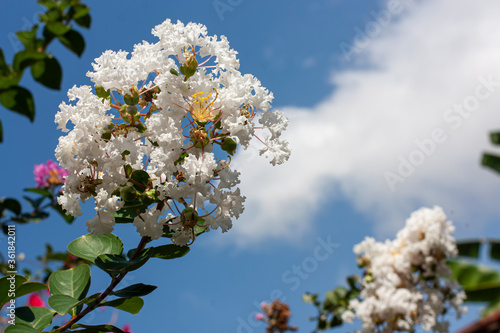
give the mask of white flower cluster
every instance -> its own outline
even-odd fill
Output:
[[[448,322],[443,319],[439,320],[439,315],[444,314],[449,307],[454,307],[458,318],[467,309],[462,306],[465,295],[456,281],[449,279],[451,272],[445,260],[458,254],[453,236],[454,228],[440,207],[425,208],[415,211],[407,221],[405,228],[399,231],[395,240],[380,243],[369,237],[354,247],[354,252],[359,255],[358,262],[366,271],[362,284],[360,299],[350,300],[349,309],[341,318],[350,323],[356,317],[362,321],[362,332],[385,332],[404,331],[413,332],[416,325],[420,325],[426,331],[448,332]]]
[[[261,155],[272,155],[271,164],[280,164],[287,160],[290,153],[287,142],[280,139],[281,132],[286,128],[288,121],[279,111],[270,112],[273,96],[253,75],[243,75],[238,71],[239,62],[225,37],[207,36],[206,26],[192,23],[185,25],[180,22],[173,24],[168,20],[151,30],[159,40],[155,45],[144,41],[136,45],[131,55],[124,51],[105,51],[93,64],[94,71],[87,74],[95,85],[95,93],[90,86],[74,87],[69,90],[68,97],[72,104],[61,103],[56,119],[59,129],[69,133],[59,139],[56,156],[62,166],[70,172],[58,201],[68,213],[74,216],[80,215],[80,204],[90,198],[95,198],[96,217],[86,223],[90,232],[97,234],[111,233],[116,222],[133,223],[141,235],[157,239],[163,235],[170,236],[175,244],[183,245],[193,242],[199,233],[220,227],[224,233],[232,227],[232,218],[237,218],[242,211],[245,198],[233,187],[239,183],[239,172],[230,169],[230,157],[240,144],[245,150],[254,136],[262,143]],[[66,127],[68,120],[73,124],[71,130]]]

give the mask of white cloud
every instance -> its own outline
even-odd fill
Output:
[[[357,57],[356,62],[364,64],[362,68],[349,68],[331,75],[335,88],[330,96],[319,104],[309,109],[289,107],[285,110],[291,119],[288,134],[293,149],[290,162],[274,168],[261,158],[255,158],[256,149],[239,154],[234,162],[242,171],[242,193],[247,196],[246,211],[235,224],[231,237],[223,237],[243,245],[272,238],[291,239],[310,229],[314,214],[340,196],[348,197],[355,207],[372,218],[380,235],[387,235],[399,228],[411,211],[420,206],[442,205],[446,211],[454,211],[453,220],[473,219],[470,224],[478,226],[489,218],[499,215],[500,180],[479,166],[480,154],[489,147],[487,132],[500,127],[500,84],[486,87],[479,78],[500,82],[500,3],[492,0],[470,2],[465,0],[453,1],[420,1],[396,22],[383,29]],[[423,161],[404,182],[395,183],[393,192],[384,177],[385,172],[398,173],[399,158],[422,157],[415,141],[429,140],[436,129],[442,129],[445,142],[435,143],[435,152],[425,156]],[[457,114],[452,107],[465,104],[472,109],[476,100],[479,105],[465,118]],[[481,98],[473,97],[479,93]]]

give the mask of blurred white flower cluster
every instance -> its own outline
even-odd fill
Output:
[[[254,136],[262,143],[261,155],[270,156],[273,165],[285,162],[290,154],[287,142],[280,139],[281,132],[286,128],[288,121],[279,111],[270,111],[273,95],[252,75],[240,73],[235,51],[230,49],[226,37],[207,36],[206,27],[200,24],[178,22],[174,24],[167,20],[151,31],[159,40],[156,44],[145,42],[135,45],[131,55],[124,51],[105,51],[93,64],[94,71],[87,74],[95,85],[95,93],[90,86],[72,87],[67,95],[72,104],[61,103],[56,119],[59,129],[69,133],[59,139],[56,156],[62,166],[69,171],[59,202],[70,215],[80,216],[80,204],[90,198],[95,198],[96,217],[86,222],[88,230],[95,234],[111,233],[116,222],[133,223],[141,235],[155,239],[167,234],[176,244],[183,245],[193,242],[199,233],[220,227],[224,233],[232,227],[232,218],[237,218],[242,211],[245,198],[235,186],[239,183],[238,172],[230,168],[230,158],[239,146],[247,148]],[[72,124],[70,131],[66,126],[69,120]]]
[[[356,316],[362,323],[361,332],[387,332],[402,331],[413,332],[416,325],[420,325],[426,331],[448,332],[448,322],[439,317],[453,306],[458,317],[467,310],[462,305],[465,295],[458,283],[450,278],[451,272],[445,260],[458,254],[453,236],[454,227],[439,206],[432,209],[425,208],[415,211],[407,221],[405,228],[399,231],[395,240],[380,243],[369,237],[353,248],[358,257],[358,264],[366,270],[361,289],[360,300],[352,300],[349,304],[350,311],[344,312],[342,319],[351,323]]]

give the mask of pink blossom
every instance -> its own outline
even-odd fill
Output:
[[[43,307],[45,306],[45,302],[37,293],[33,293],[29,296],[27,304],[28,306],[39,307]]]
[[[64,177],[68,176],[69,174],[67,170],[63,168],[59,167],[57,163],[49,159],[46,164],[39,164],[34,166],[34,170],[35,180],[37,183],[36,187],[41,188],[46,188],[52,185],[62,185],[65,181]]]
[[[254,316],[255,320],[264,320],[265,316],[263,313],[258,313]]]

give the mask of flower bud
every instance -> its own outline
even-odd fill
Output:
[[[221,149],[223,150],[232,156],[235,152],[237,147],[237,142],[233,139],[228,137],[221,139]]]
[[[126,186],[122,188],[120,192],[120,195],[123,200],[127,202],[133,201],[137,199],[137,192],[135,188],[131,186]]]
[[[194,227],[198,221],[199,220],[199,216],[195,209],[191,207],[186,207],[182,212],[180,217],[183,225],[189,227]]]

